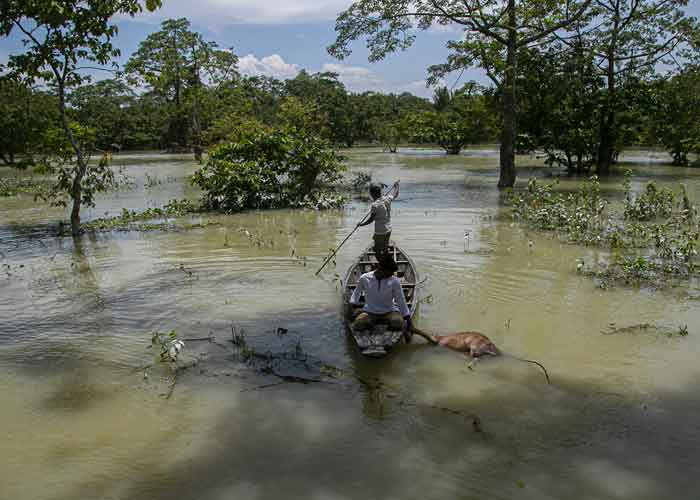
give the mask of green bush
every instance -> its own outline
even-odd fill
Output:
[[[335,194],[332,187],[339,179],[344,168],[341,156],[336,153],[328,142],[309,133],[292,128],[267,130],[267,129],[239,130],[236,141],[224,143],[210,151],[208,163],[194,174],[193,182],[205,191],[204,202],[209,208],[233,211],[248,209],[262,209],[305,206],[325,208],[342,205],[344,199]]]

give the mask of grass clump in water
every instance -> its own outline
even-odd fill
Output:
[[[183,216],[189,214],[201,211],[202,208],[188,200],[179,200],[173,199],[166,206],[150,208],[140,212],[123,208],[120,216],[101,218],[91,221],[84,225],[85,229],[99,231],[135,229],[134,224],[145,221],[155,219],[165,219]],[[163,224],[139,224],[138,228],[157,229],[161,229]]]
[[[529,180],[527,191],[511,195],[512,213],[514,218],[536,229],[555,232],[568,242],[606,248],[613,252],[609,262],[598,269],[589,269],[580,261],[576,271],[596,278],[602,288],[618,283],[631,284],[647,284],[660,287],[681,279],[688,279],[698,273],[698,247],[700,243],[700,227],[698,223],[697,210],[687,195],[685,187],[681,185],[680,202],[676,203],[676,194],[671,190],[649,181],[644,191],[635,196],[632,192],[629,171],[623,184],[625,195],[622,213],[610,211],[608,201],[601,197],[598,179],[594,176],[584,182],[576,193],[564,194],[554,192],[555,183],[541,186],[535,179]]]
[[[42,193],[46,193],[48,188],[45,182],[38,181],[30,177],[25,178],[13,177],[7,178],[0,178],[0,197],[13,197],[21,194],[28,193],[40,197]]]

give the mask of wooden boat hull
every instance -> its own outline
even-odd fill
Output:
[[[346,325],[348,333],[362,354],[366,356],[379,358],[387,355],[392,348],[404,339],[402,330],[389,330],[388,325],[378,324],[371,330],[356,331],[352,327],[352,320],[359,312],[361,308],[353,308],[350,304],[350,298],[362,274],[372,271],[376,267],[377,261],[372,247],[368,247],[359,257],[346,273],[343,283],[344,297],[344,312]],[[415,265],[408,255],[392,242],[389,247],[389,251],[393,254],[399,268],[397,274],[401,280],[401,284],[411,317],[415,314],[418,304],[418,275]]]

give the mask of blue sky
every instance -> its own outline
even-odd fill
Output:
[[[352,55],[343,61],[334,60],[326,51],[326,46],[334,40],[335,15],[351,4],[351,0],[163,0],[164,7],[156,12],[143,14],[134,19],[123,19],[118,22],[120,32],[115,44],[122,50],[122,64],[149,33],[157,30],[161,21],[168,18],[187,17],[192,23],[193,29],[202,33],[207,39],[216,41],[221,47],[232,47],[240,59],[240,71],[249,74],[264,74],[281,78],[293,77],[301,68],[312,72],[325,70],[336,71],[350,91],[369,90],[399,92],[406,90],[418,95],[431,96],[432,90],[425,88],[426,68],[430,65],[444,61],[447,52],[445,42],[460,35],[458,30],[435,30],[419,33],[416,43],[406,52],[390,55],[383,61],[369,64],[363,43],[355,43]],[[21,49],[16,39],[0,40],[0,62],[4,61],[9,53],[14,53]],[[473,79],[486,83],[485,77],[477,70],[467,70],[460,81]],[[695,15],[700,14],[700,0],[690,0],[688,10]],[[455,77],[446,82],[451,86]]]

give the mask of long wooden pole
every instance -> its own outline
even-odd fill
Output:
[[[371,208],[355,227],[351,233],[349,233],[333,252],[324,262],[320,268],[315,272],[315,276],[317,276],[337,253],[340,249],[346,242],[357,230],[360,226],[360,224],[364,222],[371,213]],[[395,184],[382,196],[385,196],[392,192],[396,186],[396,182]]]

